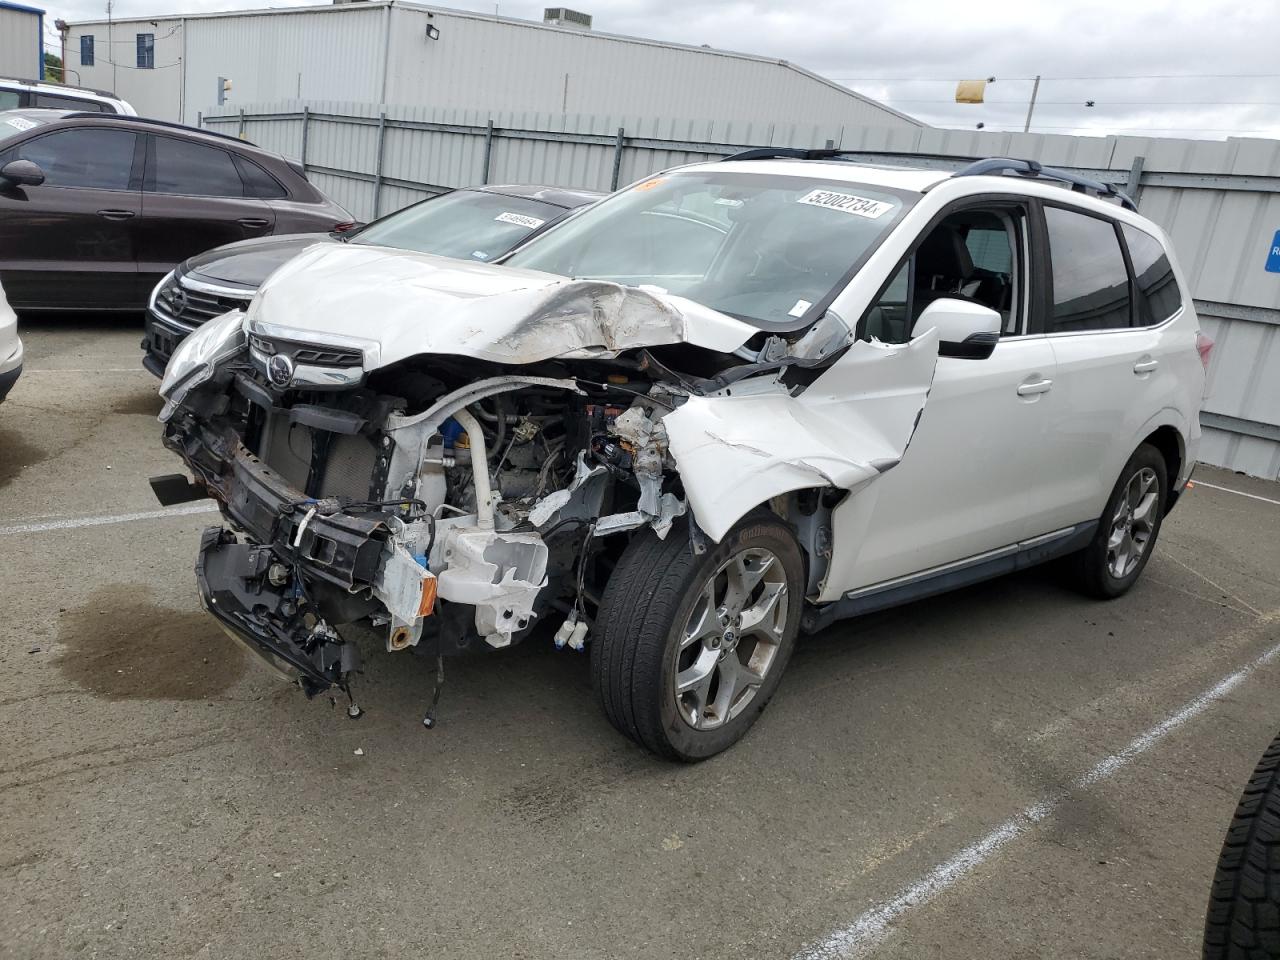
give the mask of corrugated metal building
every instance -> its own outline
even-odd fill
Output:
[[[781,116],[799,122],[918,128],[923,124],[783,60],[601,33],[582,28],[422,6],[394,0],[151,19],[81,22],[70,24],[63,44],[70,64],[85,86],[112,88],[144,114],[189,122],[216,103],[219,78],[232,80],[231,103],[253,103],[291,99],[336,100],[466,109],[531,111],[554,115],[590,113],[642,116],[711,116],[743,123]],[[79,57],[85,36],[101,54]]]
[[[45,10],[5,0],[0,0],[0,77],[15,79],[43,79],[43,22]]]

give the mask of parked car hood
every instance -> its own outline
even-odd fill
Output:
[[[184,265],[184,272],[219,281],[257,287],[274,271],[308,247],[318,243],[338,243],[326,233],[306,233],[248,239],[223,245],[188,259]]]
[[[731,352],[759,331],[753,326],[694,302],[651,288],[636,288],[599,280],[575,280],[540,272],[453,259],[373,245],[320,244],[307,249],[276,271],[260,290],[248,310],[248,329],[270,336],[360,343],[369,370],[420,354],[463,355],[500,362],[531,363],[552,358],[602,358],[640,347],[686,342],[719,352]]]

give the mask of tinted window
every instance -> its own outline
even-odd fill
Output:
[[[137,69],[154,69],[154,33],[141,33],[136,35]]]
[[[155,140],[155,167],[153,183],[149,188],[158,193],[199,196],[243,197],[245,191],[238,172],[230,154],[226,151],[200,144],[159,136]]]
[[[1109,221],[1049,206],[1044,211],[1048,229],[1053,293],[1052,313],[1049,322],[1049,332],[1121,328],[1129,326],[1130,312],[1128,276],[1114,225]]]
[[[1182,307],[1182,294],[1177,284],[1171,264],[1161,243],[1145,232],[1126,224],[1122,228],[1133,268],[1138,292],[1137,307],[1137,324],[1146,326],[1163,323]]]
[[[372,224],[357,235],[351,242],[377,244],[461,259],[488,261],[505,253],[539,227],[563,215],[562,208],[530,199],[505,196],[481,191],[459,190],[415,205]]]
[[[22,144],[15,152],[15,158],[32,160],[45,172],[45,185],[121,190],[128,189],[135,145],[135,134],[120,130],[80,128],[56,132]]]
[[[88,66],[94,65],[94,48],[95,38],[91,35],[82,35],[80,38],[80,61],[81,65]]]
[[[287,197],[287,192],[278,181],[254,162],[237,155],[234,159],[244,185],[244,191],[246,195],[263,199],[279,199]]]
[[[114,110],[100,102],[40,92],[35,92],[33,106],[39,108],[64,109],[71,109],[80,112],[95,112],[114,113]]]

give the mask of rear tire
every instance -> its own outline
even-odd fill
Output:
[[[1242,795],[1226,836],[1213,881],[1206,918],[1203,945],[1203,960],[1273,960],[1280,955],[1280,739],[1279,735],[1263,755]]]
[[[1124,467],[1100,518],[1096,533],[1090,544],[1070,558],[1076,582],[1085,593],[1101,599],[1117,598],[1127,592],[1137,580],[1153,553],[1167,502],[1167,466],[1162,454],[1153,446],[1143,443],[1135,452]]]
[[[660,756],[686,761],[703,760],[731,746],[751,727],[777,688],[798,634],[805,587],[803,556],[789,528],[771,514],[755,514],[743,520],[702,556],[693,555],[686,526],[678,524],[663,541],[648,529],[636,536],[624,551],[606,586],[591,645],[591,670],[594,693],[609,720],[621,733]]]

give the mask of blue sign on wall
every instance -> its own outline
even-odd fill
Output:
[[[1266,261],[1265,268],[1266,272],[1280,273],[1280,231],[1277,231],[1270,247],[1268,257]]]

